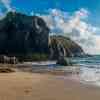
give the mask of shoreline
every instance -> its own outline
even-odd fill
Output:
[[[33,73],[27,72],[17,72],[19,71],[12,73],[0,73],[0,100],[33,100],[99,100],[100,98],[100,88],[90,86],[82,84],[81,84],[75,79],[74,78],[78,77],[70,76],[65,76],[67,77],[62,76],[46,74]]]
[[[41,66],[35,67],[35,66],[33,66],[30,64],[30,66],[26,64],[22,64],[22,65],[12,65],[12,64],[0,64],[0,70],[2,70],[3,67],[5,71],[5,68],[8,68],[7,70],[9,71],[9,68],[11,68],[11,70],[10,69],[11,73],[16,73],[16,72],[23,72],[23,73],[25,72],[25,73],[31,73],[31,74],[40,74],[40,75],[52,75],[56,77],[60,77],[61,78],[62,77],[62,79],[66,80],[65,79],[69,79],[74,81],[77,81],[78,83],[83,84],[83,85],[92,86],[92,87],[97,87],[100,88],[100,86],[96,85],[96,84],[92,84],[92,82],[90,83],[85,81],[83,81],[80,79],[80,67],[79,66],[65,66],[64,67],[63,66],[61,67],[62,69],[59,69],[59,67],[58,68],[54,68],[54,67],[53,68],[51,67],[50,69],[48,66],[45,66],[44,67],[42,66],[42,69]],[[4,72],[6,74],[6,71]],[[10,73],[10,72],[7,72],[7,73]],[[40,64],[40,63],[39,63]],[[1,74],[1,73],[0,73]]]
[[[44,71],[44,68],[40,70],[39,71],[40,67],[37,68],[38,72],[36,71],[31,71],[36,68],[35,66],[32,70],[32,66],[28,66],[24,64],[25,65],[18,66],[12,65],[14,66],[3,64],[5,65],[0,65],[0,68],[4,68],[9,67],[7,68],[12,68],[16,71],[15,72],[7,73],[0,73],[0,100],[37,100],[99,100],[100,98],[100,88],[96,87],[98,86],[94,86],[87,84],[81,83],[79,73],[80,75],[80,68],[77,66],[72,66],[62,67],[62,70],[58,68],[53,70],[51,67],[49,69],[45,69]]]

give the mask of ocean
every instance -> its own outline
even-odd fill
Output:
[[[72,57],[72,61],[75,66],[80,66],[80,82],[88,84],[100,86],[100,55],[96,55],[89,57],[85,57],[79,58],[81,57],[73,58]]]
[[[89,84],[93,85],[100,86],[100,55],[93,55],[95,56],[78,57],[68,58],[73,64],[73,66],[68,66],[70,67],[66,66],[61,66],[56,64],[56,62],[51,62],[51,61],[39,63],[40,62],[34,63],[32,63],[33,67],[32,68],[33,72],[43,72],[54,71],[59,70],[63,71],[62,70],[66,73],[68,73],[68,69],[69,71],[74,70],[76,72],[78,68],[79,72],[79,78],[80,82],[84,83],[85,84]]]

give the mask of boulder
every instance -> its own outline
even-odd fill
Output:
[[[71,66],[72,64],[69,58],[68,59],[64,57],[60,57],[57,61],[57,64],[65,66]]]
[[[19,55],[23,54],[23,55],[31,53],[47,53],[48,51],[48,41],[49,33],[49,29],[43,19],[37,16],[29,16],[19,13],[14,12],[10,12],[1,20],[0,21],[0,54],[8,55],[12,56]]]
[[[70,39],[66,37],[62,36],[50,36],[49,46],[50,58],[51,59],[55,60],[59,58],[63,59],[64,61],[64,58],[69,57],[76,57],[85,55],[85,54],[82,48],[80,47],[82,46],[80,46]]]

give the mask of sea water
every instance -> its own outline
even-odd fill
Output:
[[[80,76],[80,82],[88,84],[96,85],[100,86],[100,55],[95,55],[93,56],[88,57],[84,57],[80,58],[82,57],[72,58],[73,65],[74,64],[80,66],[80,73],[79,78]]]
[[[84,57],[81,57],[69,58],[73,64],[73,66],[69,66],[69,67],[67,66],[62,66],[58,65],[55,63],[48,62],[46,65],[46,62],[43,62],[43,66],[39,63],[40,64],[37,68],[37,66],[33,64],[33,71],[37,71],[36,72],[52,70],[54,71],[55,70],[63,70],[67,73],[70,67],[72,70],[75,69],[77,68],[75,67],[78,67],[80,72],[79,73],[79,78],[80,82],[88,84],[96,85],[100,86],[100,55],[93,55],[95,56],[86,57],[88,56]]]

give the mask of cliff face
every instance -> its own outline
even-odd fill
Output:
[[[6,16],[5,18],[0,21],[0,54],[14,55],[19,54],[23,54],[35,52],[36,53],[44,53],[48,52],[48,42],[49,32],[49,28],[47,27],[45,22],[40,18],[36,16],[28,16],[18,13],[9,12]]]
[[[81,47],[73,41],[68,38],[61,36],[51,36],[50,39],[50,44],[49,42],[50,46],[49,44],[50,50],[50,55],[51,53],[50,58],[53,59],[59,59],[59,57],[70,57],[83,56],[85,54]]]
[[[0,55],[7,55],[12,56],[23,55],[32,54],[34,53],[36,57],[37,55],[35,54],[38,54],[39,59],[43,60],[42,59],[40,55],[40,54],[44,54],[48,55],[50,59],[57,59],[62,56],[64,57],[79,56],[83,54],[84,53],[81,47],[74,42],[67,38],[60,36],[50,36],[49,38],[49,29],[44,21],[44,20],[39,17],[35,16],[28,16],[18,13],[9,12],[6,16],[6,17],[1,20],[0,21]],[[45,56],[43,55],[42,55],[43,57]],[[33,56],[34,58],[34,55]]]

